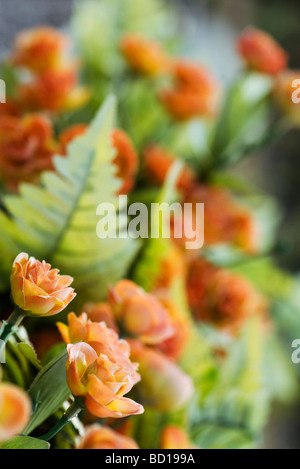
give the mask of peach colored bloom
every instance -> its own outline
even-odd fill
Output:
[[[111,135],[113,147],[115,148],[116,152],[114,163],[118,169],[116,176],[123,180],[123,184],[119,191],[119,194],[126,194],[130,192],[133,188],[135,182],[135,178],[138,170],[138,157],[135,149],[132,142],[125,132],[119,129],[115,129]]]
[[[172,449],[200,449],[196,446],[192,445],[185,431],[179,427],[172,425],[167,425],[164,429],[161,435],[161,449],[169,450]]]
[[[295,101],[299,100],[300,95],[299,88],[300,70],[287,70],[278,75],[276,80],[274,90],[274,96],[275,100],[283,112],[296,126],[300,126],[300,103]],[[296,100],[293,101],[294,92]]]
[[[0,443],[6,440],[8,440],[21,433],[27,425],[29,421],[31,413],[31,402],[27,394],[21,389],[9,383],[0,383]]]
[[[160,94],[161,101],[170,115],[177,120],[188,120],[197,117],[207,117],[215,115],[219,102],[219,88],[214,79],[208,71],[202,67],[190,62],[178,61],[174,65],[173,70],[174,80],[174,84],[173,88],[163,90]]]
[[[246,65],[251,69],[260,72],[272,75],[276,75],[281,71],[286,68],[288,60],[288,55],[270,35],[263,31],[258,30],[254,28],[247,28],[241,36],[238,41],[237,47],[239,52],[245,61]]]
[[[178,157],[169,152],[164,148],[157,145],[152,145],[146,149],[144,156],[145,162],[145,168],[149,177],[161,186],[164,182],[170,169],[176,160],[178,160]],[[196,180],[196,175],[193,170],[186,165],[185,164],[178,179],[177,186],[178,190],[185,193],[188,190],[193,186]]]
[[[133,34],[127,34],[121,39],[120,46],[121,52],[131,68],[137,72],[146,75],[153,76],[162,74],[168,71],[170,66],[170,61],[160,45],[155,42]]]
[[[120,280],[115,287],[110,289],[110,301],[117,318],[124,326],[125,330],[132,335],[137,337],[143,342],[147,344],[157,344],[171,337],[174,333],[170,316],[168,312],[154,296],[148,294],[134,283],[128,280]]]
[[[91,323],[88,338],[89,343],[81,342],[68,345],[68,357],[66,366],[67,372],[67,382],[72,393],[76,396],[84,396],[86,409],[93,415],[99,418],[119,418],[143,413],[144,409],[141,405],[130,399],[124,397],[140,379],[140,377],[136,370],[138,365],[130,362],[130,348],[128,343],[124,340],[119,340],[118,336],[116,332],[106,327],[105,323]]]
[[[190,268],[187,283],[187,291],[190,306],[196,319],[211,323],[220,328],[233,332],[238,331],[246,319],[257,314],[264,316],[267,310],[267,304],[265,298],[260,295],[250,283],[243,277],[223,268],[219,268],[200,258],[192,262]]]
[[[186,260],[184,255],[184,251],[174,244],[170,244],[170,249],[166,251],[166,255],[162,258],[160,270],[157,277],[155,281],[155,290],[168,289],[177,279],[181,279],[185,277],[186,273]]]
[[[74,279],[69,276],[61,276],[58,269],[51,269],[51,265],[44,261],[40,262],[33,257],[29,257],[27,253],[21,253],[16,258],[13,264],[11,279],[11,292],[14,303],[21,309],[29,314],[40,316],[51,316],[59,313],[71,302],[76,295],[70,285]]]
[[[191,398],[194,391],[194,387],[191,378],[180,369],[176,364],[172,362],[160,352],[144,345],[140,342],[136,340],[128,340],[131,350],[132,358],[139,363],[139,369],[142,379],[138,387],[138,391],[144,402],[158,410],[165,412],[174,411],[184,406]]]
[[[26,109],[33,110],[45,110],[53,112],[60,112],[73,110],[83,106],[89,98],[89,94],[86,88],[78,86],[77,81],[77,71],[75,66],[73,64],[56,69],[50,69],[35,77],[31,82],[20,85],[18,92],[20,96],[20,102]]]
[[[77,449],[93,449],[91,450],[100,449],[116,449],[120,450],[129,449],[139,449],[138,445],[133,439],[123,435],[115,431],[108,427],[96,424],[90,426],[85,429],[85,434],[80,440]]]
[[[21,182],[37,182],[41,173],[45,170],[49,170],[53,169],[52,157],[54,153],[55,147],[53,139],[53,131],[51,122],[45,116],[38,114],[33,114],[21,118],[9,116],[0,116],[0,177],[9,189],[15,192]]]
[[[45,26],[35,28],[23,31],[16,37],[12,57],[13,63],[27,68],[37,73],[43,72],[61,65],[62,57],[62,53],[68,44],[68,40],[66,36],[53,28]]]
[[[105,322],[108,327],[118,332],[118,328],[115,319],[114,315],[113,310],[110,304],[106,302],[95,303],[87,303],[83,306],[83,310],[87,315],[88,319],[93,322]]]

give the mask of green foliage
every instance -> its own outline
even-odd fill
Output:
[[[34,410],[30,421],[24,432],[25,436],[29,434],[62,406],[63,403],[70,397],[71,393],[66,381],[66,367],[67,351],[64,350],[41,370],[38,374],[30,387],[28,392],[34,404]]]
[[[14,450],[18,449],[18,450],[22,449],[31,450],[41,450],[50,449],[50,444],[42,440],[26,436],[19,436],[17,437],[4,443],[1,447],[1,449]]]
[[[137,249],[137,243],[127,239],[98,239],[96,229],[99,218],[96,214],[96,207],[102,202],[112,203],[116,207],[118,199],[116,195],[120,182],[114,176],[113,158],[114,153],[110,143],[110,134],[114,126],[115,112],[115,100],[109,97],[84,136],[76,139],[68,148],[68,157],[55,157],[54,163],[56,172],[43,173],[41,188],[27,184],[22,185],[19,196],[7,196],[4,200],[4,204],[9,213],[0,212],[1,231],[0,236],[0,251],[4,261],[1,267],[1,287],[7,286],[13,258],[20,252],[27,252],[40,260],[45,259],[65,274],[73,276],[75,280],[74,285],[77,292],[81,294],[80,299],[99,300],[106,295],[107,285],[116,281],[124,275]]]

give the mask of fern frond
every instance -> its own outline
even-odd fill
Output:
[[[121,183],[115,177],[113,163],[114,153],[110,141],[110,134],[114,126],[115,112],[115,98],[109,98],[105,103],[87,132],[69,145],[67,157],[54,157],[55,172],[47,172],[42,177],[42,186],[38,187],[27,184],[21,186],[20,195],[5,197],[4,203],[9,215],[4,212],[0,214],[1,231],[0,238],[1,256],[5,261],[2,267],[2,280],[8,280],[11,267],[11,261],[19,252],[24,251],[40,259],[45,259],[64,273],[73,276],[75,280],[74,284],[78,293],[91,300],[100,300],[106,293],[107,285],[116,281],[125,273],[137,249],[137,243],[129,239],[107,238],[102,240],[97,237],[96,228],[99,218],[96,214],[96,208],[101,202],[111,203],[117,208],[118,199],[115,195]]]

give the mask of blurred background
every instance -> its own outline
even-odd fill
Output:
[[[186,36],[185,49],[181,52],[208,65],[226,86],[239,68],[239,61],[234,51],[235,36],[248,25],[253,25],[272,34],[290,54],[290,66],[295,69],[300,69],[300,30],[299,26],[300,10],[299,0],[210,0],[169,0],[172,5],[177,4],[182,10],[180,30],[178,34]],[[300,263],[300,244],[298,240],[298,234],[300,230],[300,179],[299,162],[300,130],[293,130],[278,142],[276,142],[265,152],[241,163],[236,170],[247,176],[248,180],[277,199],[283,210],[283,217],[281,225],[280,239],[286,247],[278,256],[277,260],[282,267],[294,272],[298,272]],[[0,56],[5,54],[11,47],[13,38],[21,29],[43,24],[64,27],[70,17],[72,9],[72,0],[0,0]],[[298,409],[275,409],[266,436],[264,446],[270,448],[300,448],[298,437],[300,430],[300,404]]]

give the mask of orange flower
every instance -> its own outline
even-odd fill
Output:
[[[23,431],[29,421],[31,413],[31,401],[24,391],[14,385],[6,383],[0,383],[0,444],[4,441],[12,438]]]
[[[117,166],[118,170],[116,176],[123,180],[123,184],[118,194],[125,194],[129,193],[132,189],[134,185],[135,179],[138,169],[138,157],[134,147],[130,139],[125,132],[119,129],[115,129],[111,136],[113,146],[117,152],[113,163]]]
[[[200,449],[196,446],[192,445],[185,431],[179,427],[172,425],[167,425],[164,429],[161,435],[161,449],[169,450],[172,449]]]
[[[170,63],[169,59],[159,44],[153,41],[151,41],[139,36],[131,34],[127,34],[122,39],[120,45],[121,52],[131,68],[137,72],[144,75],[153,76],[165,73],[169,70]]]
[[[246,319],[257,314],[264,316],[267,309],[267,305],[266,301],[245,278],[228,270],[219,268],[201,259],[197,259],[191,263],[187,284],[187,290],[190,306],[197,320],[207,321],[219,327],[233,332],[239,329]]]
[[[142,379],[138,387],[138,391],[144,402],[158,410],[165,412],[174,411],[184,406],[191,398],[194,391],[194,387],[191,378],[182,371],[177,365],[172,362],[160,352],[144,345],[140,342],[135,340],[129,340],[133,359],[139,363],[139,369]]]
[[[139,404],[130,399],[124,397],[140,379],[139,375],[136,371],[138,366],[129,360],[130,350],[128,343],[124,340],[119,340],[118,336],[116,332],[106,327],[105,323],[90,323],[88,330],[88,343],[81,342],[68,345],[68,357],[66,366],[67,372],[67,382],[72,393],[76,396],[84,396],[86,409],[93,415],[99,418],[119,418],[143,413],[143,407]]]
[[[262,31],[252,28],[247,28],[238,40],[238,50],[241,55],[250,69],[260,72],[272,75],[276,75],[281,71],[286,68],[288,60],[288,55],[270,35]]]
[[[274,96],[276,101],[281,109],[289,118],[296,126],[300,126],[300,91],[300,71],[286,70],[280,74],[277,78],[275,85],[274,92]]]
[[[12,57],[13,63],[27,68],[37,73],[43,72],[61,65],[62,57],[62,53],[68,44],[68,40],[66,36],[60,32],[50,27],[43,26],[21,32],[16,38]]]
[[[108,427],[103,426],[98,424],[94,424],[86,428],[84,436],[80,440],[77,449],[93,450],[98,449],[116,449],[120,450],[129,449],[139,449],[137,443],[133,439],[123,435],[115,431]]]
[[[152,179],[161,186],[163,184],[171,167],[178,158],[174,155],[169,152],[164,148],[157,145],[153,145],[146,150],[144,155],[145,161],[145,168],[151,179]],[[177,183],[177,189],[185,193],[188,190],[193,186],[196,180],[196,175],[192,169],[185,165],[182,170]]]
[[[192,217],[193,221],[193,226],[196,226],[196,203],[205,203],[205,212],[204,235],[206,245],[211,245],[219,243],[229,243],[243,249],[251,254],[257,252],[259,248],[258,244],[259,240],[257,223],[253,214],[236,201],[229,191],[223,188],[198,184],[187,194],[183,200],[183,206],[188,203],[193,205]],[[185,241],[185,239],[174,240],[182,245]],[[175,217],[174,222],[174,229],[177,222]]]
[[[77,137],[81,136],[82,135],[86,132],[88,126],[85,124],[76,124],[71,126],[62,133],[59,137],[60,149],[59,147],[58,153],[59,153],[65,156],[67,155],[67,148],[70,143]]]
[[[118,328],[115,319],[112,307],[109,303],[101,302],[103,303],[87,303],[83,306],[83,310],[87,315],[88,319],[94,322],[105,322],[108,327],[118,332]]]
[[[168,312],[155,297],[146,293],[133,282],[126,280],[120,280],[115,287],[110,289],[110,300],[117,318],[123,323],[127,332],[137,337],[143,342],[147,344],[157,344],[171,337],[174,333],[171,320]]]
[[[173,88],[165,90],[160,93],[160,98],[167,111],[177,120],[188,120],[197,117],[213,116],[217,110],[219,102],[219,89],[215,81],[208,71],[202,67],[189,62],[179,61],[174,64],[174,79],[175,83]]]
[[[164,340],[164,341],[157,345],[157,349],[159,350],[171,360],[174,361],[178,361],[182,355],[188,344],[189,339],[191,334],[191,326],[190,321],[186,318],[172,301],[165,296],[163,296],[162,292],[158,292],[157,295],[164,307],[169,311],[174,332],[172,336]]]
[[[11,292],[14,303],[22,310],[34,315],[41,316],[51,316],[59,313],[71,302],[76,295],[70,285],[74,281],[72,277],[59,275],[59,270],[55,269],[50,270],[52,266],[44,261],[39,263],[34,257],[30,257],[25,253],[21,253],[16,258],[13,264],[11,279]]]
[[[0,117],[0,177],[10,190],[16,191],[20,182],[37,182],[41,173],[45,170],[49,170],[53,169],[52,158],[54,152],[53,133],[51,122],[43,115],[36,114],[27,116],[22,118],[7,116]]]
[[[55,69],[51,69],[47,70],[38,76],[30,83],[21,85],[19,89],[20,101],[23,106],[31,110],[45,110],[53,112],[58,112],[74,110],[84,105],[89,98],[89,94],[86,88],[77,86],[77,72],[75,66],[71,65]]]

